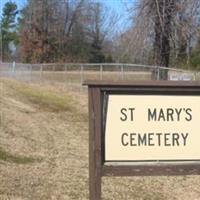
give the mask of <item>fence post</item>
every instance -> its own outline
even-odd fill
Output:
[[[83,83],[83,72],[84,68],[82,63],[81,66],[80,76],[81,80],[81,87]]]
[[[40,68],[40,83],[42,81],[42,77],[43,69],[43,65],[41,63]]]
[[[12,73],[14,78],[15,78],[16,66],[15,60],[12,64]]]
[[[89,92],[88,96],[89,102],[89,200],[100,200],[101,198],[101,181],[102,170],[101,166],[102,162],[101,145],[102,135],[101,137],[102,132],[101,121],[102,121],[101,108],[102,101],[101,100],[101,92],[100,88],[90,87],[89,88]]]
[[[196,70],[193,74],[193,78],[194,76],[193,80],[196,81],[197,79],[196,75],[197,77],[197,73]]]
[[[100,68],[100,80],[104,79],[103,78],[103,67],[101,63]]]
[[[30,64],[30,81],[32,81],[32,64]]]
[[[67,80],[67,64],[65,64],[64,69],[64,77],[66,78],[63,78],[67,81],[65,82],[69,82]]]
[[[157,75],[156,80],[160,80],[160,70],[159,66],[157,66],[157,70],[155,71],[157,71]]]
[[[121,65],[121,79],[124,80],[124,65]]]

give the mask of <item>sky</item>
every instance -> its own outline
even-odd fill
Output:
[[[127,6],[133,3],[136,0],[100,0],[103,2],[108,6],[113,9],[117,12],[120,13],[120,14],[125,12]],[[19,8],[22,8],[26,1],[27,0],[11,0],[14,2],[18,5]],[[5,3],[9,1],[10,0],[0,0],[0,14],[2,14],[2,9]]]
[[[25,0],[11,0],[14,2],[18,5],[19,8],[22,8],[25,2]],[[9,1],[10,0],[0,0],[0,16],[2,14],[2,10],[5,3]]]
[[[104,2],[107,7],[109,7],[114,10],[117,14],[121,16],[121,23],[119,25],[121,29],[128,26],[129,24],[127,12],[127,8],[132,4],[133,4],[135,0],[100,0],[98,1]],[[11,0],[16,3],[19,9],[21,9],[26,2],[26,0]],[[4,4],[10,0],[0,0],[0,16],[2,15],[2,11]]]

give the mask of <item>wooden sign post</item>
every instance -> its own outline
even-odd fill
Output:
[[[89,90],[89,180],[90,200],[101,200],[101,180],[102,176],[143,176],[176,175],[194,175],[200,174],[200,124],[200,82],[169,82],[165,81],[135,82],[118,82],[86,81],[84,85],[88,85]]]

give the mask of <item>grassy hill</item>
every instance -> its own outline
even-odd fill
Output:
[[[1,118],[0,135],[0,199],[23,200],[46,200],[50,199],[54,200],[83,200],[88,199],[88,141],[87,92],[75,92],[61,85],[52,85],[28,84],[8,79],[0,79],[1,88],[0,105]],[[103,184],[102,192],[104,200],[130,200],[135,199],[154,200],[175,199],[188,200],[200,198],[200,178],[197,176],[179,177],[115,177],[103,178]]]

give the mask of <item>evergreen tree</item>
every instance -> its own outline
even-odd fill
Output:
[[[16,3],[10,1],[6,3],[3,9],[3,12],[1,22],[1,43],[2,59],[1,57],[2,61],[3,61],[7,60],[11,58],[11,54],[15,51],[15,47],[17,43],[18,39],[16,30],[17,26],[16,17],[18,13],[18,11]]]
[[[97,41],[99,40],[94,40],[91,46],[90,59],[89,61],[92,63],[100,63],[105,62],[105,57],[103,53],[102,52],[101,42]]]
[[[192,67],[198,70],[200,69],[200,40],[199,40],[197,45],[196,46],[196,47],[193,51],[191,57],[190,63]]]

